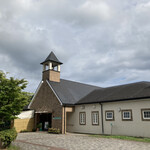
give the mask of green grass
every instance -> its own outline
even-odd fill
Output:
[[[144,142],[149,142],[150,144],[150,138],[134,137],[128,136],[124,136],[110,135],[90,135],[91,137],[104,138],[111,138],[125,140],[133,141]]]
[[[8,150],[21,150],[20,147],[14,145],[10,145],[7,149]]]

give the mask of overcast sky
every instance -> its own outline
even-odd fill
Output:
[[[8,75],[17,78],[24,78],[28,80],[29,84],[26,90],[30,92],[34,92],[42,78],[42,67],[40,64],[49,54],[52,50],[58,58],[63,64],[61,67],[61,78],[105,87],[140,81],[150,81],[150,0],[0,0],[0,70],[11,73]]]

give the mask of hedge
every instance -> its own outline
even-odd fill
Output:
[[[11,128],[13,129],[9,129],[1,131],[0,132],[0,148],[4,148],[8,147],[11,143],[11,142],[15,140],[17,136],[17,132],[16,132],[15,128]]]

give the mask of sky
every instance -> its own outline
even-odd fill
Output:
[[[150,81],[150,0],[66,0],[0,0],[0,71],[9,72],[8,76],[12,76],[20,79],[24,78],[29,82],[26,91],[34,93],[42,78],[42,65],[39,64],[45,60],[52,50],[58,58],[63,64],[61,67],[61,78],[94,85],[105,87],[143,81]]]

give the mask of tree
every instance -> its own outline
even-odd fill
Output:
[[[1,72],[0,73],[0,124],[4,124],[4,123],[12,120],[16,118],[16,115],[19,115],[21,111],[22,111],[24,106],[28,104],[28,97],[23,93],[25,92],[21,91],[25,89],[27,85],[27,81],[23,79],[19,80],[20,79],[14,79],[13,77],[7,78],[5,73]]]
[[[27,100],[29,105],[29,103],[30,103],[34,95],[34,93],[27,92],[23,92],[24,95],[25,93],[25,97],[26,96],[28,100]]]

